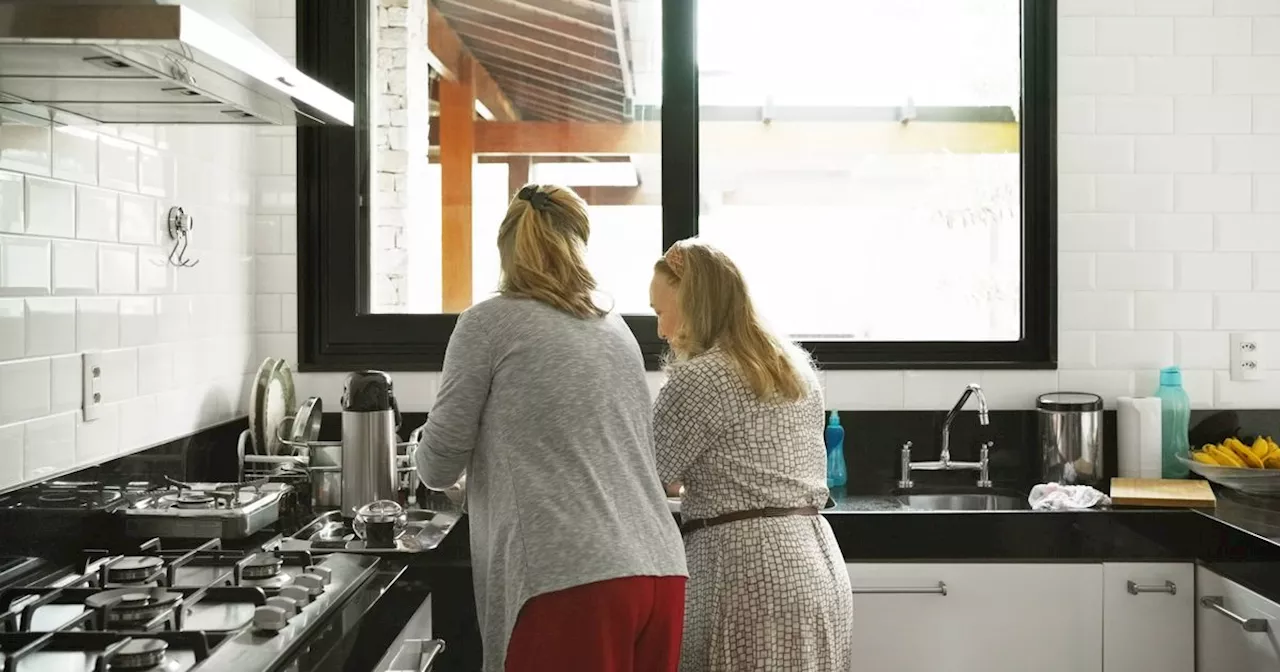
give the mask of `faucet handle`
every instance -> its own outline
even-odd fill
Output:
[[[901,449],[901,470],[900,479],[897,486],[901,489],[909,489],[913,487],[913,482],[911,478],[911,449],[913,445],[911,441],[906,441]]]
[[[988,488],[992,487],[992,482],[990,478],[989,459],[990,453],[990,448],[994,445],[994,441],[988,441],[981,444],[979,463],[980,472],[979,480],[977,484],[979,488]]]

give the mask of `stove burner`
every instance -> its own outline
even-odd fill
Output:
[[[179,601],[181,595],[159,588],[152,589],[124,588],[95,593],[86,599],[85,605],[91,609],[107,612],[104,619],[106,627],[119,627],[123,625],[134,625],[147,622],[171,608]]]
[[[132,556],[121,558],[109,566],[107,570],[107,578],[109,583],[120,584],[136,583],[142,581],[155,572],[164,562],[158,557],[152,556]]]
[[[65,503],[75,501],[79,498],[76,492],[51,492],[43,493],[38,496],[38,501],[45,503]]]
[[[153,668],[161,665],[165,662],[168,645],[165,641],[157,639],[143,638],[131,640],[117,651],[110,661],[110,669],[117,670],[143,670]]]
[[[194,509],[209,508],[213,508],[215,500],[214,497],[201,491],[194,491],[189,490],[180,492],[174,503],[179,508]]]
[[[279,575],[283,563],[281,559],[270,553],[260,553],[253,556],[248,563],[244,566],[242,575],[244,579],[255,580],[269,579]]]

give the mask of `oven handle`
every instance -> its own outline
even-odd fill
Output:
[[[422,639],[408,639],[403,642],[395,657],[391,668],[386,672],[430,672],[436,658],[445,648],[444,640],[434,639],[430,640]],[[416,667],[403,667],[407,662],[416,660]]]

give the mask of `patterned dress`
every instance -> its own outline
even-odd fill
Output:
[[[847,672],[851,668],[852,594],[841,551],[827,522],[820,515],[743,520],[693,532],[684,538],[689,572],[681,672]],[[672,368],[656,402],[655,429],[658,471],[664,483],[681,482],[685,487],[681,514],[686,520],[712,517],[737,511],[774,507],[822,507],[827,500],[822,394],[815,375],[811,375],[811,393],[795,403],[765,403],[757,400],[724,353],[716,349]]]

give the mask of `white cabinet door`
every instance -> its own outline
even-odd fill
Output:
[[[1102,668],[1102,565],[1095,564],[849,564],[848,568],[854,592],[853,671],[869,672],[1099,672]]]
[[[1107,672],[1195,672],[1195,566],[1191,563],[1109,563],[1104,565],[1103,617],[1103,669]]]
[[[1197,592],[1196,623],[1197,669],[1201,672],[1280,672],[1280,605],[1201,566],[1196,572]]]

